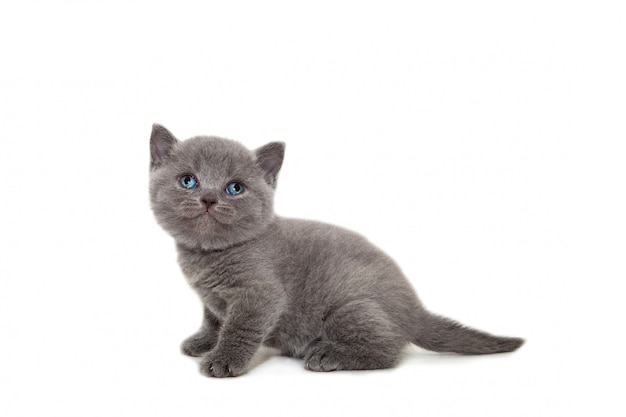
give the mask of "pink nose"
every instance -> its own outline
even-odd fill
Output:
[[[207,211],[213,206],[217,204],[217,200],[215,197],[209,196],[205,196],[201,198],[202,203],[206,206]]]

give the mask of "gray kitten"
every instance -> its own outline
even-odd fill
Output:
[[[204,305],[204,318],[200,330],[182,343],[182,350],[188,356],[202,356],[201,372],[214,378],[241,375],[261,344],[278,349],[285,355],[304,359],[306,369],[316,371],[378,369],[392,367],[409,341],[431,351],[482,354],[513,351],[522,345],[524,339],[493,336],[427,312],[394,261],[358,234],[337,227],[315,222],[277,217],[273,211],[273,195],[284,154],[284,143],[272,142],[252,152],[235,141],[214,137],[196,137],[180,142],[163,126],[154,124],[151,137],[150,199],[157,221],[176,240],[180,265],[190,285],[196,290]]]

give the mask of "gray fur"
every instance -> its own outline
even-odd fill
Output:
[[[237,376],[244,372],[261,343],[278,349],[285,355],[304,359],[306,370],[321,371],[389,368],[395,364],[405,346],[410,342],[433,351],[481,354],[514,351],[524,342],[519,338],[497,337],[430,313],[422,305],[395,262],[357,233],[322,223],[276,217],[273,211],[273,197],[277,176],[283,161],[284,143],[274,142],[252,152],[235,141],[213,137],[197,137],[181,142],[162,126],[154,125],[151,140],[150,199],[157,222],[176,239],[180,265],[190,285],[196,290],[204,305],[203,323],[199,331],[183,342],[182,351],[189,356],[201,356],[201,372],[214,377]],[[200,185],[193,190],[179,186],[178,178],[193,173]],[[245,185],[244,193],[232,196],[224,191],[230,181],[237,181]]]

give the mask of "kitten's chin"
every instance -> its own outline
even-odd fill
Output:
[[[205,212],[189,220],[189,229],[192,234],[196,235],[200,238],[204,239],[211,238],[219,234],[224,233],[223,226],[212,214]]]
[[[236,231],[231,229],[227,224],[220,223],[215,217],[210,214],[203,214],[189,221],[185,230],[178,230],[173,235],[178,244],[191,249],[200,249],[208,251],[224,249],[238,244],[248,239],[249,237],[240,236]]]
[[[193,219],[186,224],[187,227],[170,230],[170,232],[178,244],[189,249],[199,249],[207,251],[221,250],[236,246],[256,238],[265,230],[272,221],[270,217],[266,221],[256,222],[247,226],[239,223],[235,227],[233,224],[223,223],[211,214],[204,214]]]

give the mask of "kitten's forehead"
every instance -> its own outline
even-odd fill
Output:
[[[199,136],[180,142],[175,151],[175,157],[178,164],[192,170],[195,173],[209,175],[219,173],[231,176],[244,169],[249,169],[254,163],[254,157],[253,153],[242,145],[232,140],[216,137]]]

